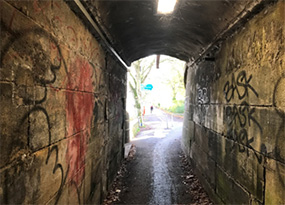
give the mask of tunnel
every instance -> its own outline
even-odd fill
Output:
[[[163,14],[157,11],[158,0],[106,0],[92,1],[82,0],[20,1],[0,0],[1,15],[0,120],[1,129],[0,140],[0,204],[100,204],[106,195],[122,162],[126,140],[126,89],[128,68],[134,61],[153,54],[171,56],[186,62],[184,84],[186,88],[182,143],[182,148],[195,170],[203,186],[212,200],[218,204],[285,204],[285,71],[284,38],[285,13],[284,0],[216,0],[177,0],[173,13]]]

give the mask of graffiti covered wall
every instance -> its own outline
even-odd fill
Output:
[[[209,54],[212,58],[205,59],[189,67],[187,78],[187,87],[185,104],[186,110],[184,119],[183,140],[183,149],[189,156],[208,192],[217,203],[236,204],[254,204],[258,203],[273,204],[285,204],[285,88],[285,77],[284,50],[285,46],[284,19],[284,1],[279,1],[273,4],[269,4],[260,12],[252,18],[240,29],[234,34],[215,46],[215,52]]]
[[[126,70],[106,52],[70,9],[64,1],[1,1],[1,52],[0,85],[1,127],[0,140],[1,151],[0,160],[0,204],[7,204],[34,203],[39,204],[52,203],[56,204],[79,203],[100,203],[112,181],[121,162],[123,151],[123,141],[125,126],[124,122],[126,83]]]

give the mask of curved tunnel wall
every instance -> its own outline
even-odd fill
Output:
[[[1,33],[0,103],[1,107],[0,160],[0,203],[100,203],[118,168],[123,153],[126,70],[104,49],[63,1],[38,1],[1,1]],[[183,147],[198,171],[205,186],[218,202],[229,203],[259,203],[276,204],[284,202],[284,101],[284,1],[280,1],[274,5],[267,8],[250,20],[243,29],[219,44],[220,49],[213,58],[191,65],[188,70],[187,83],[186,109],[183,134]]]
[[[237,204],[261,203],[270,204],[281,204],[285,202],[285,101],[284,30],[284,1],[280,1],[273,5],[270,5],[246,23],[244,27],[222,42],[216,45],[220,49],[212,54],[213,58],[196,63],[189,66],[187,76],[184,123],[183,134],[183,148],[189,157],[196,171],[211,197],[218,203]]]
[[[0,80],[0,124],[1,128],[0,139],[1,152],[0,157],[0,204],[72,204],[87,203],[100,204],[120,165],[123,156],[124,134],[125,125],[124,121],[126,85],[126,70],[108,54],[63,1],[1,1],[1,57]]]

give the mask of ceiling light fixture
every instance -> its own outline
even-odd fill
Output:
[[[157,11],[158,14],[169,14],[173,12],[174,10],[174,8],[176,4],[177,0],[158,0],[158,4]]]

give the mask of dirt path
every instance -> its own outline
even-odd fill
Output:
[[[179,118],[173,118],[159,110],[156,109],[152,114],[145,116],[145,123],[146,125],[132,143],[136,146],[136,152],[133,159],[124,165],[126,170],[122,179],[121,178],[120,199],[116,204],[188,204],[193,203],[193,197],[189,192],[189,184],[185,183],[185,172],[182,161],[182,152],[180,142],[182,131],[182,123],[183,119]]]

